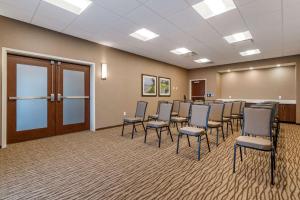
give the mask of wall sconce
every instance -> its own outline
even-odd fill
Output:
[[[106,80],[107,78],[107,64],[101,64],[101,78],[102,80]]]

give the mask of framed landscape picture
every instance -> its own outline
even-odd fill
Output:
[[[170,78],[160,77],[159,78],[159,96],[171,96],[171,80]]]
[[[142,74],[142,96],[157,96],[157,77],[155,76],[150,75]]]

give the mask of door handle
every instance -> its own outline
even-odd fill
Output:
[[[9,100],[25,100],[40,99],[51,99],[51,96],[21,96],[19,97],[9,97]]]
[[[87,96],[62,96],[59,92],[57,96],[57,101],[61,101],[63,99],[88,99],[91,97]]]

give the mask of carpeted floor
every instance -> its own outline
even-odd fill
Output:
[[[239,154],[237,154],[237,174],[232,173],[233,146],[234,140],[238,133],[229,136],[224,143],[220,137],[221,144],[216,148],[215,141],[215,134],[210,135],[211,147],[212,151],[208,152],[205,141],[202,144],[201,161],[196,160],[196,142],[194,138],[190,149],[184,137],[181,141],[180,154],[175,154],[176,142],[172,143],[168,135],[164,134],[161,148],[157,148],[157,138],[154,132],[150,132],[147,145],[143,143],[143,134],[141,130],[131,141],[129,133],[131,129],[126,129],[127,133],[124,137],[120,136],[121,128],[105,130],[94,133],[84,132],[48,138],[10,145],[5,149],[0,150],[0,199],[130,199],[206,199],[247,199],[251,200],[258,199],[266,200],[275,199],[300,199],[300,126],[292,125],[283,125],[277,157],[277,166],[274,187],[270,183],[270,159],[269,154],[248,150],[242,163],[239,159]]]

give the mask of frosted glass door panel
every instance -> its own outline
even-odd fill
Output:
[[[82,97],[85,95],[85,76],[84,72],[79,71],[67,70],[63,70],[63,96],[66,97],[63,101],[63,125],[68,125],[73,124],[84,123],[85,121],[85,101]],[[69,98],[74,98],[72,99],[67,99]]]
[[[47,99],[30,99],[30,97],[47,97],[48,87],[48,81],[47,68],[43,67],[28,65],[21,64],[17,64],[17,88],[17,97],[24,98],[24,97],[28,99],[23,99],[17,100],[16,105],[17,116],[16,121],[16,130],[21,131],[42,128],[47,128],[47,115],[48,111],[47,104]]]

